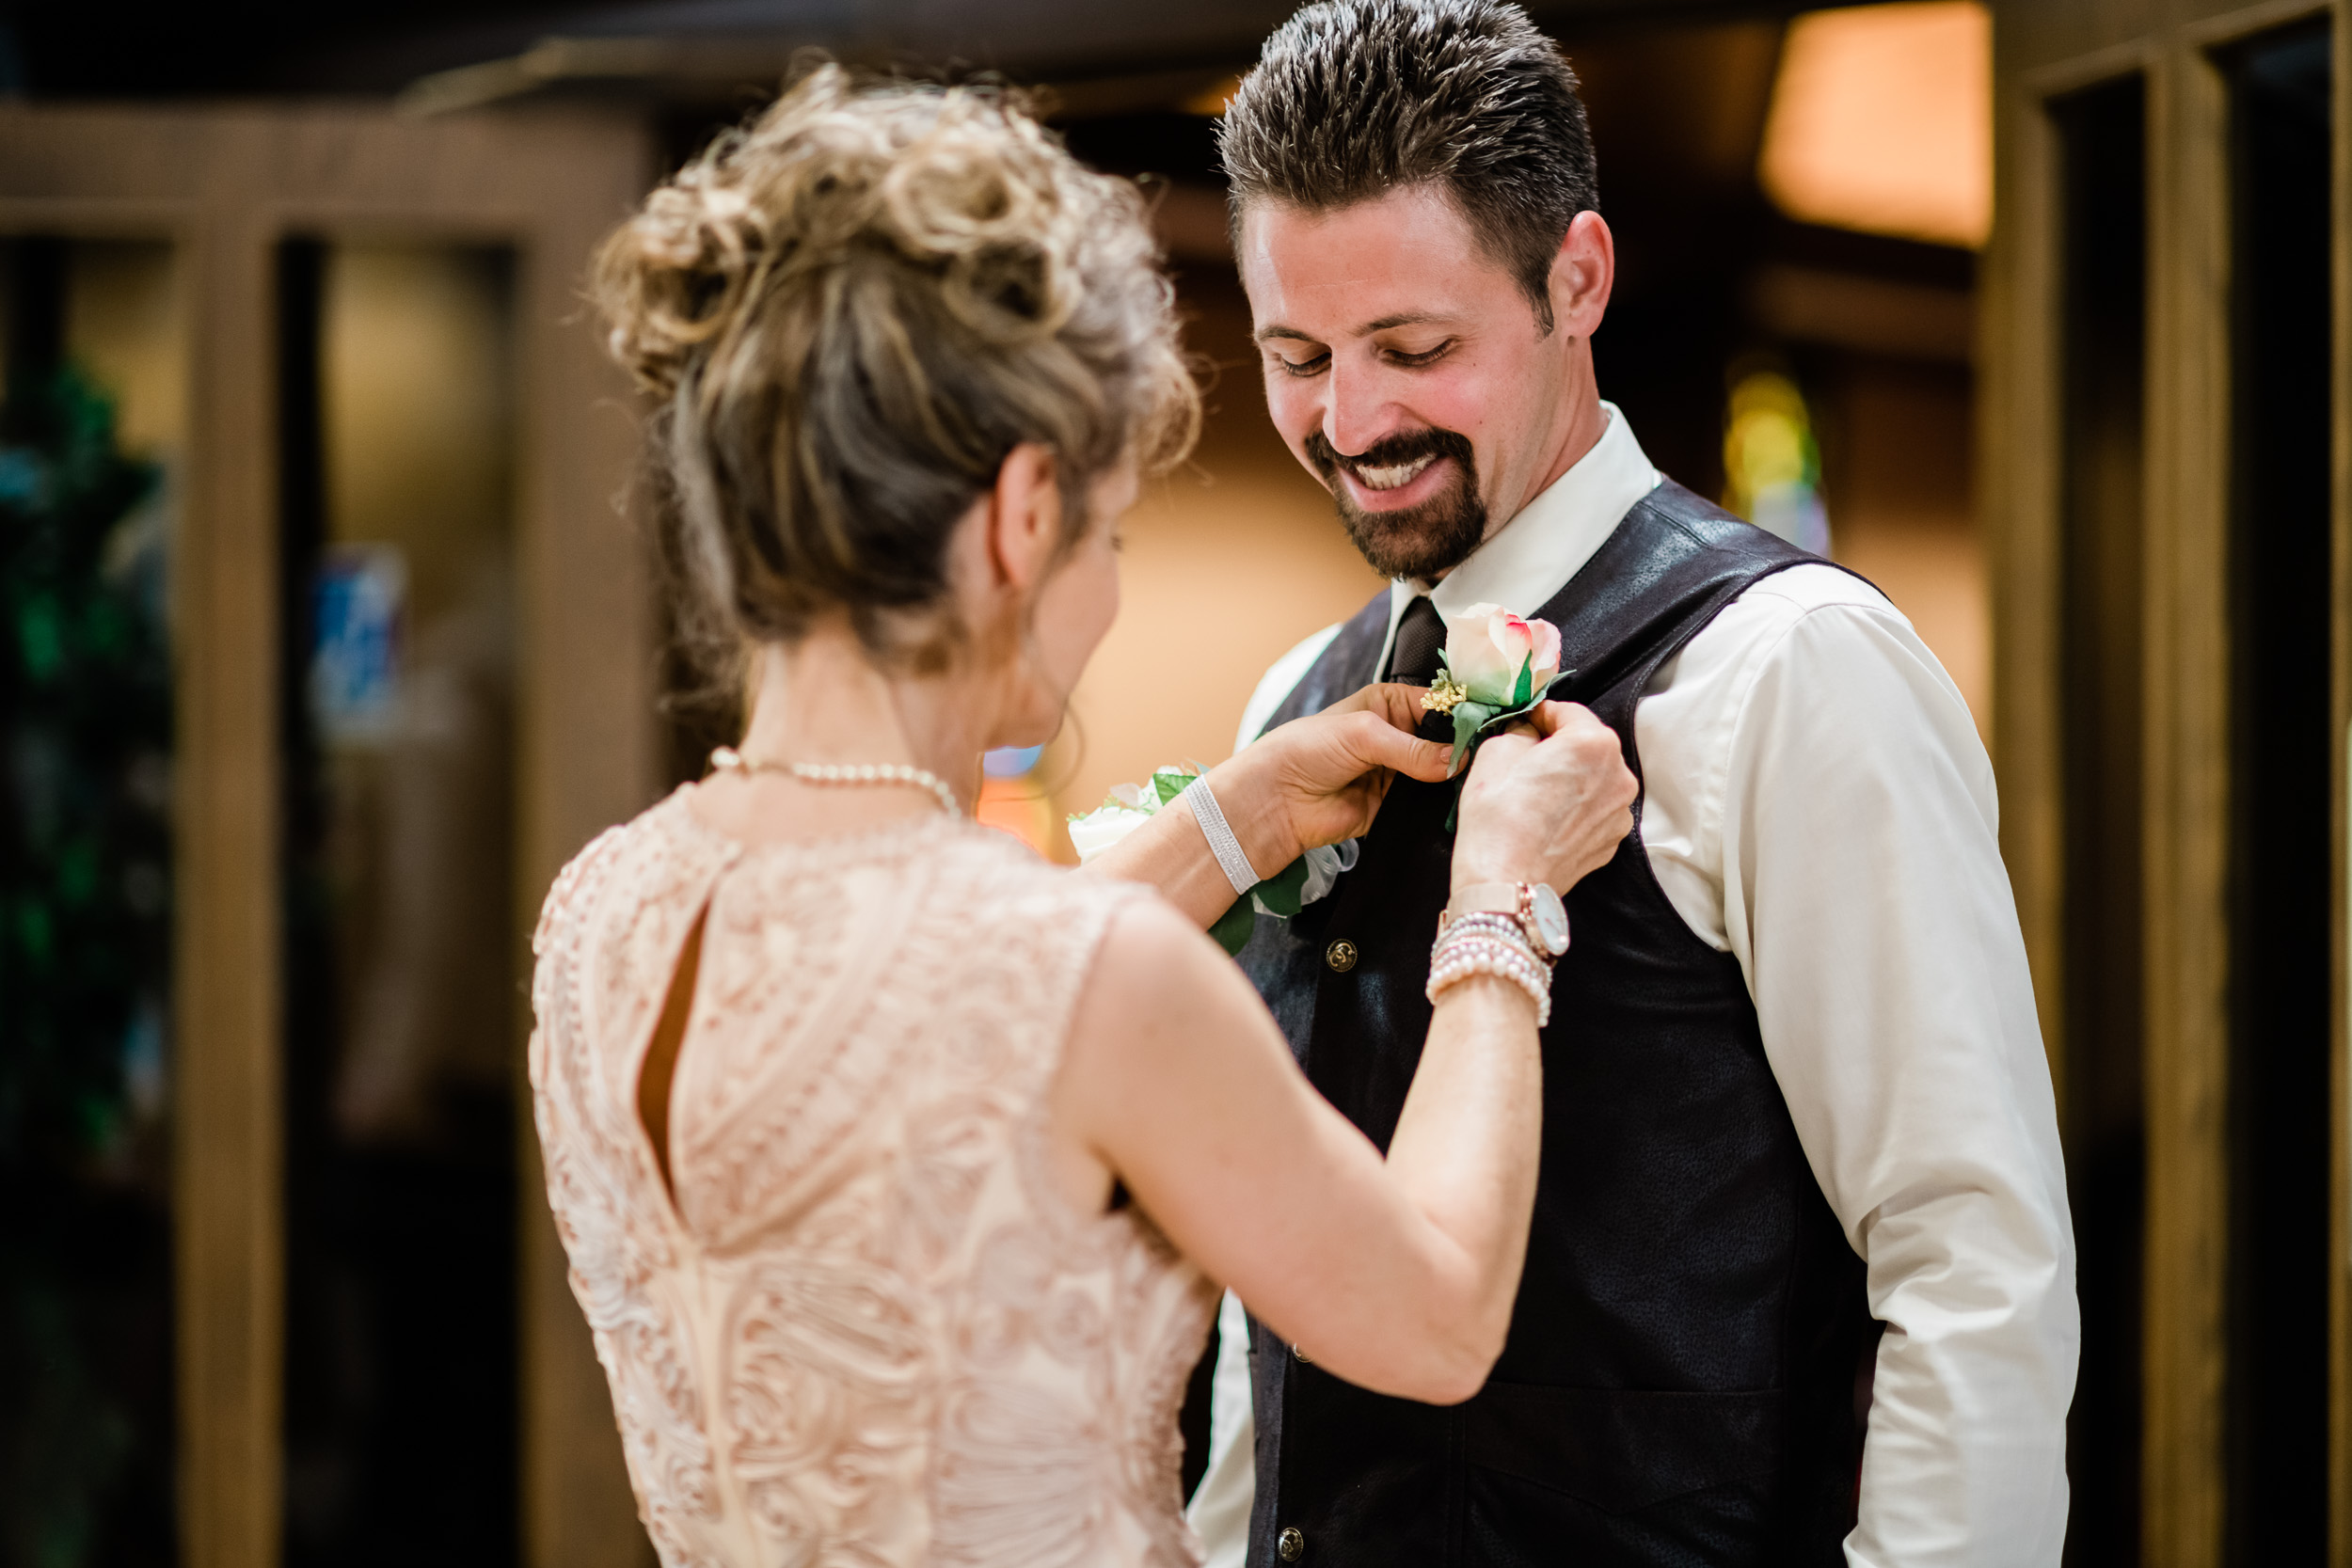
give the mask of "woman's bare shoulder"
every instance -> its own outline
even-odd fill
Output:
[[[1288,1061],[1273,1022],[1248,979],[1213,939],[1170,904],[1152,895],[1123,900],[1107,925],[1072,1019],[1072,1053],[1099,1085],[1124,1099],[1140,1091],[1146,1099],[1173,1087],[1169,1079],[1229,1073],[1232,1053]]]
[[[1089,989],[1109,1002],[1149,1005],[1206,990],[1252,994],[1237,970],[1214,941],[1165,899],[1147,892],[1120,900],[1111,917],[1095,961]]]

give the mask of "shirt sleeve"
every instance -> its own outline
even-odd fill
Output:
[[[1876,1363],[1857,1526],[1846,1547],[1855,1568],[2058,1564],[2067,1518],[2064,1437],[2079,1344],[2073,1242],[2052,1093],[2012,894],[2000,858],[1993,772],[1960,693],[1901,615],[1849,578],[1843,603],[1793,595],[1746,617],[1744,644],[1713,671],[1725,744],[1686,822],[1721,813],[1719,852],[1703,826],[1682,836],[1721,872],[1722,941],[1740,959],[1756,999],[1764,1046],[1817,1180],[1867,1268],[1869,1308],[1886,1325]]]
[[[1200,1537],[1203,1553],[1202,1568],[1245,1568],[1254,1495],[1255,1442],[1248,1322],[1240,1300],[1229,1290],[1222,1298],[1217,1322],[1219,1338],[1211,1388],[1211,1432],[1209,1459],[1203,1476],[1186,1507],[1186,1516]]]

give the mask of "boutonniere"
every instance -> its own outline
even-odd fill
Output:
[[[1560,670],[1561,640],[1557,627],[1545,620],[1525,618],[1492,604],[1477,604],[1459,615],[1447,617],[1447,641],[1440,657],[1442,670],[1422,701],[1423,708],[1451,717],[1454,727],[1453,767],[1458,776],[1485,738],[1543,702],[1554,685],[1574,673]]]
[[[1258,883],[1210,927],[1210,933],[1230,955],[1237,955],[1248,941],[1260,912],[1286,919],[1327,894],[1341,873],[1353,868],[1358,857],[1358,842],[1351,839],[1339,845],[1311,847],[1279,873]],[[1174,800],[1200,772],[1197,768],[1169,766],[1157,768],[1144,784],[1114,785],[1103,806],[1089,814],[1072,814],[1067,822],[1073,845],[1083,864],[1108,849]]]

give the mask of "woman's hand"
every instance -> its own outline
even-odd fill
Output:
[[[1516,724],[1484,741],[1462,789],[1452,879],[1454,889],[1487,882],[1544,881],[1562,893],[1611,859],[1633,825],[1629,809],[1638,792],[1616,734],[1581,705],[1545,702],[1530,714],[1531,723]]]
[[[1401,684],[1371,685],[1314,714],[1282,724],[1209,772],[1210,786],[1257,871],[1270,878],[1308,848],[1362,835],[1368,830],[1393,776],[1399,772],[1430,783],[1447,778],[1449,747],[1415,736],[1423,689]]]
[[[1251,866],[1263,878],[1279,875],[1308,847],[1335,843],[1366,831],[1395,772],[1436,783],[1448,775],[1448,747],[1417,739],[1412,727],[1421,715],[1421,688],[1385,684],[1367,688],[1320,712],[1281,725],[1207,774],[1209,786]],[[1155,816],[1089,863],[1093,874],[1151,884],[1201,927],[1211,925],[1233,904],[1235,895],[1190,812],[1181,802]]]

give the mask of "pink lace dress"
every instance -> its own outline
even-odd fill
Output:
[[[1136,1211],[1083,1215],[1063,1199],[1045,1163],[1046,1100],[1077,994],[1110,914],[1136,891],[1050,867],[1001,834],[941,817],[859,837],[804,846],[746,847],[705,827],[675,796],[585,848],[554,884],[538,930],[531,1073],[551,1204],[615,1406],[641,1513],[666,1567],[925,1563],[1038,1568],[1197,1562],[1198,1547],[1180,1513],[1177,1404],[1215,1308],[1215,1291]],[[638,1115],[639,1074],[686,939],[707,909],[701,960],[670,1097],[671,1199]]]

